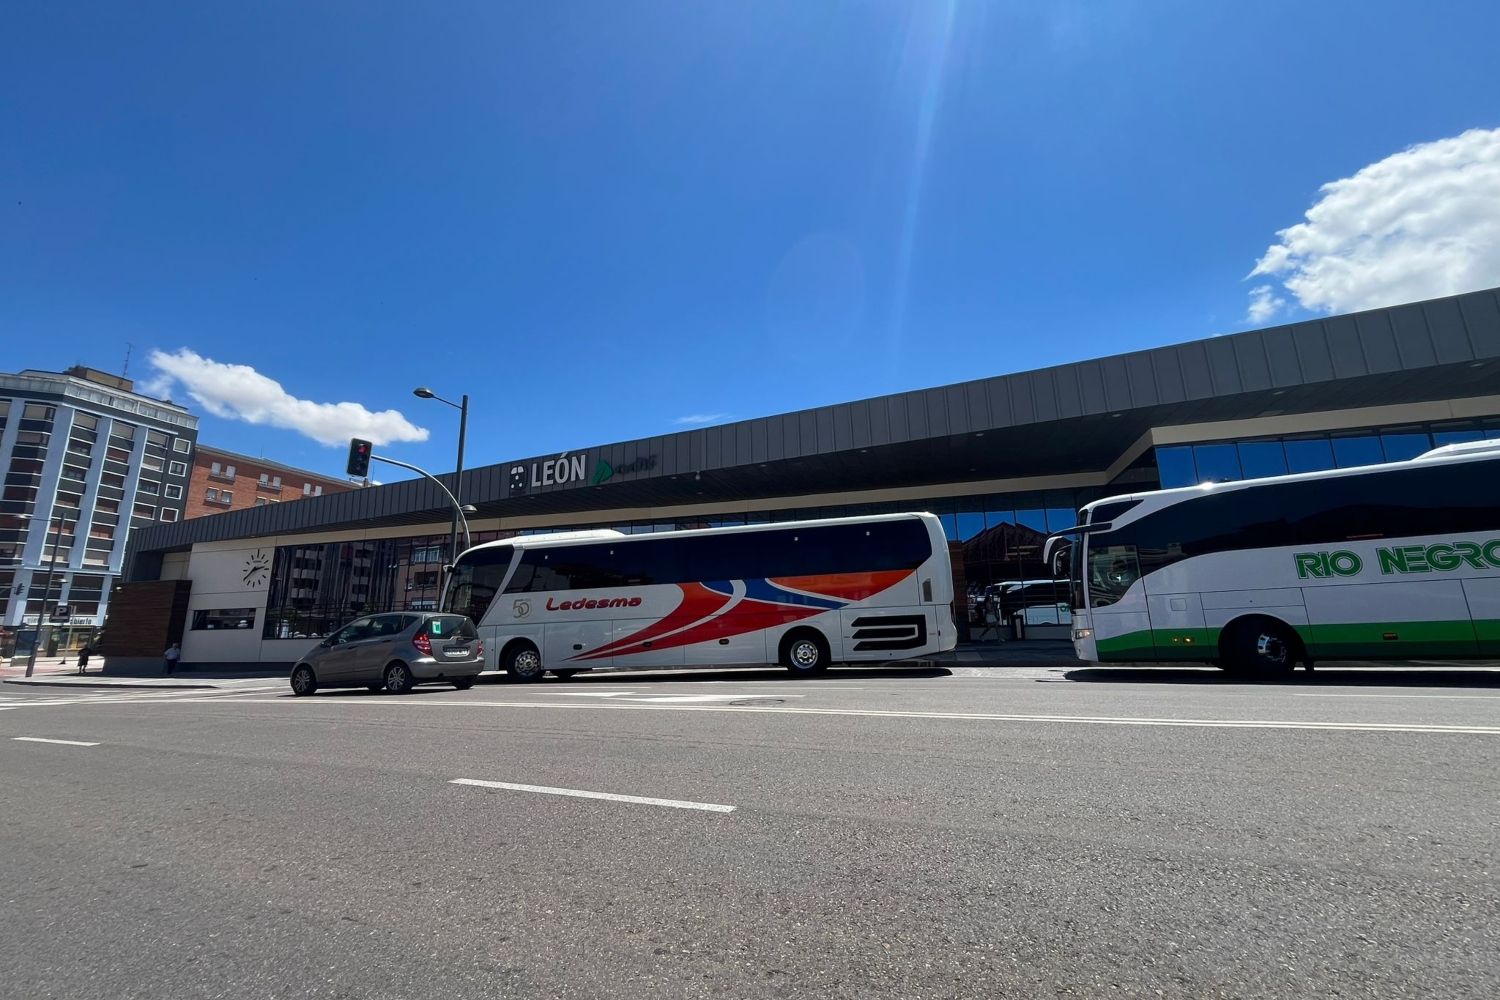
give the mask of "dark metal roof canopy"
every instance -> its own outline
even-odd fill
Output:
[[[645,507],[1104,470],[1151,427],[1473,396],[1500,390],[1500,288],[1232,335],[1139,352],[580,450],[586,458],[583,477],[562,484],[532,485],[533,467],[560,456],[501,463],[464,472],[463,497],[487,517]],[[154,526],[132,533],[131,554],[183,549],[197,542],[360,527],[442,522],[451,510],[432,482],[410,481]],[[593,484],[606,465],[612,474]]]

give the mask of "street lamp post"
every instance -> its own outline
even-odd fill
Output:
[[[459,511],[462,507],[462,476],[464,465],[464,457],[469,396],[463,393],[460,403],[455,403],[436,394],[426,386],[413,389],[413,394],[419,398],[432,399],[442,402],[460,411],[460,420],[457,450],[457,464],[453,494],[455,499],[455,512],[450,530],[449,563],[456,562],[459,525]]]
[[[51,602],[51,590],[56,567],[57,552],[63,531],[68,522],[65,515],[59,515],[57,532],[52,543],[42,602],[41,613],[38,618],[36,637],[33,642],[28,656],[25,677],[33,676],[38,649],[42,640],[42,629],[50,613],[48,606]],[[47,523],[51,526],[50,516]],[[75,518],[74,525],[78,524]]]

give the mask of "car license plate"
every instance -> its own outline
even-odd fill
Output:
[[[444,649],[444,654],[449,657],[467,657],[469,652],[467,648],[450,648]]]

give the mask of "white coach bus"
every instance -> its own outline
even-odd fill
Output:
[[[461,554],[452,571],[444,608],[473,618],[485,643],[488,670],[503,670],[512,681],[535,681],[547,670],[562,679],[595,667],[665,667],[781,664],[795,674],[817,673],[833,662],[887,662],[949,650],[956,646],[950,559],[940,520],[931,514],[888,515],[630,535],[610,530],[523,537],[476,546]]]
[[[1441,447],[1410,461],[1106,498],[1083,507],[1080,525],[1051,539],[1074,538],[1068,548],[1075,653],[1085,661],[1211,661],[1231,671],[1272,676],[1321,660],[1500,658],[1500,441]]]

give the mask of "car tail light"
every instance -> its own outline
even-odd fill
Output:
[[[432,656],[432,645],[429,636],[425,633],[418,633],[412,640],[414,647],[425,656]]]
[[[476,657],[482,657],[484,654],[484,648],[481,640],[477,645],[476,653]]]

